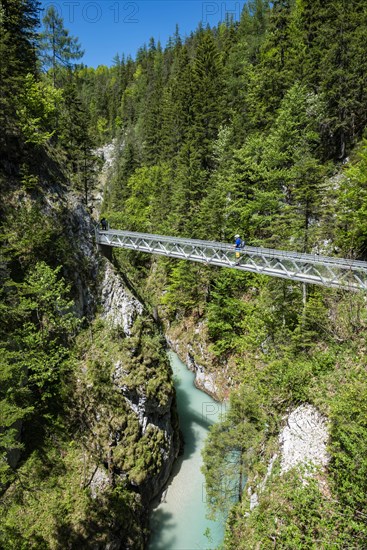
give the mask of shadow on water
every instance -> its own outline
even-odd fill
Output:
[[[164,494],[174,479],[180,472],[183,462],[193,456],[200,445],[200,440],[198,437],[197,430],[198,426],[206,431],[214,422],[207,419],[204,413],[199,413],[190,406],[190,400],[185,389],[179,386],[180,381],[175,375],[175,380],[179,419],[180,428],[183,439],[183,453],[178,456],[174,463],[168,480],[162,492]],[[165,501],[162,495],[153,501],[153,509],[156,509],[160,501]],[[205,400],[205,394],[203,392],[203,409],[205,412],[205,405],[212,402]]]
[[[156,540],[154,544],[154,550],[167,550],[170,548],[174,548],[177,543],[177,538],[173,532],[171,535],[170,531],[176,531],[177,527],[176,523],[173,520],[173,514],[162,510],[156,510],[151,520],[150,526],[152,535],[163,530],[168,534],[169,538],[162,541]]]
[[[179,386],[175,379],[180,429],[181,429],[184,441],[184,459],[188,458],[195,453],[200,443],[200,439],[197,433],[198,428],[203,428],[206,432],[215,421],[209,421],[205,414],[205,407],[206,403],[204,394],[203,404],[201,413],[195,410],[191,407],[191,402],[187,394],[186,389]]]

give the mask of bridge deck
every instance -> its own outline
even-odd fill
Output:
[[[240,259],[236,258],[236,251],[233,245],[225,243],[150,234],[116,230],[111,229],[107,231],[96,231],[96,239],[98,244],[112,247],[116,247],[155,254],[213,265],[273,276],[301,282],[352,290],[367,290],[367,262],[310,254],[256,247],[246,246],[240,250]]]

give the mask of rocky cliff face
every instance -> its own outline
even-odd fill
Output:
[[[286,425],[281,432],[279,437],[279,441],[281,448],[281,474],[296,466],[309,464],[321,467],[326,467],[329,460],[327,449],[328,435],[328,425],[326,420],[315,407],[309,404],[303,404],[292,411],[286,419]]]
[[[274,465],[279,455],[280,461],[280,476],[293,468],[301,468],[304,482],[316,472],[315,467],[319,469],[317,478],[320,486],[325,492],[326,482],[319,473],[324,471],[329,461],[329,456],[327,450],[327,445],[329,437],[327,420],[315,407],[309,404],[302,404],[283,418],[285,424],[279,435],[279,453],[274,453],[268,464],[267,472],[264,478],[254,486],[248,485],[247,490],[250,500],[250,510],[254,509],[259,503],[259,498],[266,487],[267,482],[273,471]]]
[[[89,319],[92,335],[90,344],[86,345],[78,377],[78,413],[87,429],[84,438],[84,445],[90,449],[90,486],[92,498],[99,500],[107,492],[119,484],[131,490],[137,500],[140,512],[135,515],[135,522],[141,525],[140,532],[128,542],[124,526],[114,525],[108,538],[113,548],[142,548],[147,526],[149,504],[160,492],[168,479],[179,450],[179,432],[174,390],[169,363],[165,353],[165,343],[143,305],[128,289],[122,277],[107,260],[99,254],[93,240],[94,224],[86,210],[74,196],[68,196],[67,232],[70,242],[74,243],[75,270],[71,275],[76,296],[75,305],[78,314]]]
[[[127,337],[131,336],[131,329],[136,318],[143,313],[143,306],[125,287],[121,279],[114,270],[109,262],[105,262],[102,284],[100,286],[100,295],[102,311],[101,316],[109,322],[113,327],[121,327]]]
[[[88,211],[76,196],[72,194],[68,194],[66,200],[67,212],[64,224],[67,237],[72,245],[72,251],[75,268],[73,272],[69,273],[69,277],[73,282],[73,287],[76,292],[75,299],[75,305],[77,313],[80,317],[84,316],[91,320],[95,315],[99,292],[97,284],[100,274],[101,260],[98,256],[94,242],[95,223],[90,216]]]
[[[25,442],[36,455],[24,453],[20,462],[18,449],[6,456],[10,465],[18,469],[19,477],[30,482],[18,487],[16,481],[0,488],[7,503],[3,518],[9,513],[17,542],[22,539],[36,545],[80,548],[143,549],[147,536],[149,502],[160,492],[168,478],[179,447],[179,434],[175,403],[175,393],[164,341],[152,319],[125,285],[123,277],[99,254],[94,241],[95,222],[80,198],[71,192],[67,178],[59,169],[52,179],[45,171],[44,180],[36,189],[27,190],[20,185],[8,190],[7,211],[17,210],[16,229],[9,237],[9,241],[25,238],[16,268],[23,277],[36,261],[42,261],[52,268],[61,267],[60,273],[74,300],[74,313],[82,319],[79,330],[71,329],[67,343],[70,347],[62,374],[52,388],[57,394],[57,400],[49,396],[53,411],[45,417],[35,412],[39,433],[45,422],[45,439],[33,437],[33,425],[15,421],[11,427],[21,442]],[[19,501],[24,509],[18,514],[16,508]],[[43,451],[38,453],[38,443]]]
[[[166,393],[163,399],[158,395],[148,395],[147,389],[143,383],[136,385],[131,383],[131,374],[134,378],[134,371],[126,366],[123,359],[119,359],[113,366],[112,375],[112,381],[114,385],[123,396],[130,412],[135,418],[139,426],[139,435],[146,438],[149,445],[149,433],[160,436],[161,446],[158,451],[161,467],[155,469],[154,474],[147,476],[143,483],[132,482],[148,501],[157,495],[167,481],[179,449],[177,414],[176,414],[173,388]],[[135,323],[145,315],[142,304],[127,289],[110,263],[106,262],[102,283],[100,287],[101,305],[102,309],[101,316],[114,329],[122,329],[127,338],[132,337]],[[170,378],[170,372],[165,372],[164,379]],[[142,355],[140,359],[142,363],[148,359]],[[167,369],[167,363],[163,363],[160,368]],[[150,382],[149,377],[146,382]]]
[[[225,365],[219,370],[214,367],[215,361],[208,348],[208,343],[207,328],[205,322],[195,323],[188,319],[173,328],[166,322],[165,325],[165,333],[167,342],[170,348],[174,350],[180,358],[195,375],[195,384],[197,388],[203,391],[219,401],[223,400],[228,393],[228,387],[229,383]]]
[[[76,265],[86,265],[91,277],[85,277],[85,269],[77,269],[73,275],[77,292],[76,306],[79,314],[91,319],[98,318],[104,321],[108,349],[101,352],[109,375],[111,394],[117,393],[117,408],[100,396],[93,396],[95,382],[91,384],[86,360],[80,380],[90,391],[90,402],[86,405],[94,431],[103,434],[98,444],[100,453],[104,454],[104,465],[99,465],[90,485],[96,494],[106,486],[106,479],[113,483],[114,476],[129,483],[135,492],[140,493],[145,504],[157,496],[168,479],[179,448],[179,432],[174,393],[170,367],[165,355],[164,341],[160,339],[156,328],[139,301],[127,288],[122,276],[98,253],[93,241],[95,223],[78,199],[71,195],[67,198],[69,215],[67,226],[70,240],[76,243],[75,252]],[[110,143],[96,152],[105,161],[91,205],[94,216],[98,219],[108,175],[115,156],[115,143]]]

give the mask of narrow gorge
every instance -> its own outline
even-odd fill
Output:
[[[367,7],[365,1],[251,0],[233,8],[225,3],[149,2],[126,3],[124,14],[107,5],[55,6],[36,0],[0,0],[0,548],[6,550],[205,550],[367,549],[367,540],[367,60]],[[134,26],[111,18],[128,15],[139,4]],[[94,9],[105,11],[109,18],[86,22]]]

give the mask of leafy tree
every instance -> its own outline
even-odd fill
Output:
[[[246,471],[255,457],[256,450],[261,438],[261,433],[263,428],[264,414],[255,391],[250,387],[242,386],[236,393],[231,396],[229,409],[223,420],[212,427],[203,452],[204,463],[203,470],[206,481],[207,492],[211,515],[215,516],[226,511],[237,501],[241,501],[246,478]]]
[[[129,198],[125,201],[124,210],[126,222],[131,229],[147,232],[157,230],[162,220],[166,217],[169,210],[169,193],[167,193],[167,188],[169,184],[169,174],[163,165],[161,166],[154,166],[137,169],[129,179],[127,184],[129,191]]]
[[[44,144],[51,138],[54,133],[53,127],[54,117],[61,102],[62,95],[60,91],[55,89],[43,82],[37,82],[32,74],[28,74],[25,78],[23,89],[19,96],[17,112],[20,127],[26,143],[31,143],[38,146]]]

